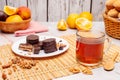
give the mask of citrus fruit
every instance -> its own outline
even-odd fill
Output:
[[[24,20],[18,15],[11,15],[13,16],[9,16],[6,20],[6,22],[20,22]]]
[[[78,17],[79,19],[79,14],[74,13],[70,13],[72,14],[68,14],[70,15],[68,16],[66,21],[68,25],[69,28],[77,28],[75,26],[75,22]]]
[[[67,30],[67,24],[65,20],[63,19],[62,19],[58,22],[57,26],[58,30],[62,30],[63,31]]]
[[[20,6],[19,8],[18,6],[18,10],[17,14],[20,15],[23,20],[27,20],[27,19],[31,18],[31,11],[28,7],[24,6]]]
[[[4,6],[4,12],[8,15],[12,15],[17,13],[18,9],[14,7],[8,6]]]
[[[76,27],[78,30],[82,30],[89,31],[92,27],[92,22],[85,18],[80,18],[76,19],[75,25],[76,23]]]
[[[79,16],[81,19],[83,17],[91,21],[93,20],[93,15],[89,12],[81,12]]]

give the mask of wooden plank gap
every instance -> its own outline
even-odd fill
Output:
[[[47,14],[46,17],[47,18],[46,20],[48,23],[49,18],[48,20],[49,16],[48,18],[49,14],[48,13],[48,8],[49,2],[48,4],[49,0],[47,0],[47,2],[46,9],[47,7],[46,14]]]
[[[8,4],[7,0],[4,1],[6,1],[6,5],[8,5]]]
[[[90,13],[92,13],[92,0],[91,0],[90,5]]]
[[[69,3],[68,6],[68,16],[70,13],[70,0],[67,2]]]
[[[27,8],[28,6],[28,0],[26,0]]]

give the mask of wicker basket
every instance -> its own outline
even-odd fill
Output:
[[[107,16],[105,13],[103,15],[105,27],[105,30],[108,35],[114,38],[120,39],[120,20]]]
[[[8,22],[4,22],[0,21],[0,29],[2,32],[11,33],[12,33],[18,30],[24,30],[28,28],[30,23],[31,19],[27,19],[29,20],[25,20],[21,22],[14,22],[10,23]]]

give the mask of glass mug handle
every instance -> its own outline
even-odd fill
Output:
[[[104,39],[107,41],[108,45],[106,46],[105,44],[106,48],[105,50],[104,48],[104,53],[108,53],[106,52],[110,49],[111,43],[112,42],[110,38],[108,38],[108,37]]]

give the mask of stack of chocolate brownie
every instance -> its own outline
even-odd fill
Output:
[[[48,38],[50,39],[45,39],[43,42],[43,48],[45,53],[50,53],[56,51],[57,51],[56,42],[55,38]]]
[[[39,40],[39,36],[35,35],[29,35],[28,37],[27,35],[26,41],[27,43],[33,45],[33,50],[34,54],[38,54],[41,49],[41,46],[38,44],[40,43]]]

